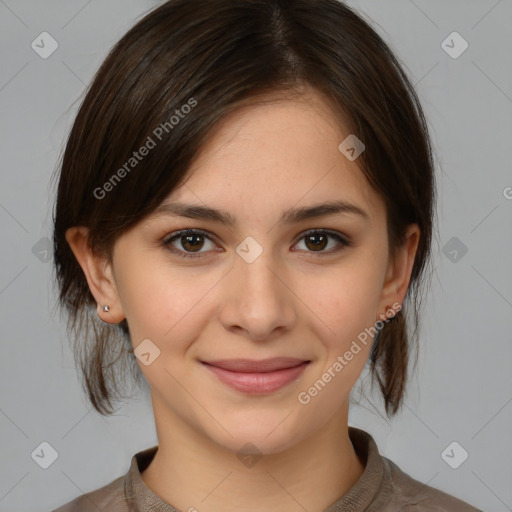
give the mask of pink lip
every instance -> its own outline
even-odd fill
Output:
[[[211,371],[224,383],[238,391],[250,394],[259,394],[270,393],[279,389],[298,378],[310,362],[304,360],[293,358],[275,358],[259,361],[243,359],[237,359],[201,362]]]

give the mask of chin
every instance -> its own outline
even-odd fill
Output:
[[[306,437],[306,433],[299,430],[297,419],[293,419],[293,414],[288,416],[280,411],[267,416],[255,410],[254,415],[246,414],[242,421],[225,421],[221,424],[232,435],[230,436],[223,428],[209,434],[205,432],[212,440],[224,448],[239,454],[243,447],[249,451],[253,448],[258,454],[267,455],[281,453],[289,449]]]

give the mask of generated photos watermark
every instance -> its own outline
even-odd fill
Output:
[[[371,341],[377,332],[383,328],[385,324],[389,322],[402,308],[401,304],[395,303],[384,313],[379,315],[379,319],[372,327],[366,328],[358,334],[357,338],[352,341],[350,348],[337,358],[321,376],[307,390],[299,392],[297,398],[300,404],[305,405],[309,404],[312,398],[318,395],[332,379],[344,369],[349,363],[362,349],[358,342],[366,346],[369,340]]]
[[[96,199],[101,200],[106,197],[107,193],[113,190],[116,185],[131,172],[131,170],[137,166],[163,138],[167,134],[169,134],[180,121],[186,117],[197,104],[197,101],[192,97],[178,109],[176,109],[174,114],[166,121],[158,125],[147,138],[145,143],[127,159],[125,163],[100,187],[94,189],[93,194]]]

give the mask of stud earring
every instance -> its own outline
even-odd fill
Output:
[[[102,308],[104,312],[109,312],[110,308],[110,306],[108,305],[103,305]]]

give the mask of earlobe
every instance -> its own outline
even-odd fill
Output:
[[[87,281],[89,288],[97,303],[97,309],[98,315],[104,322],[113,324],[118,323],[124,319],[124,315],[121,308],[116,286],[113,277],[111,266],[105,257],[94,252],[91,248],[89,242],[89,229],[82,226],[77,226],[67,229],[65,236],[67,241],[76,259],[83,271]]]

